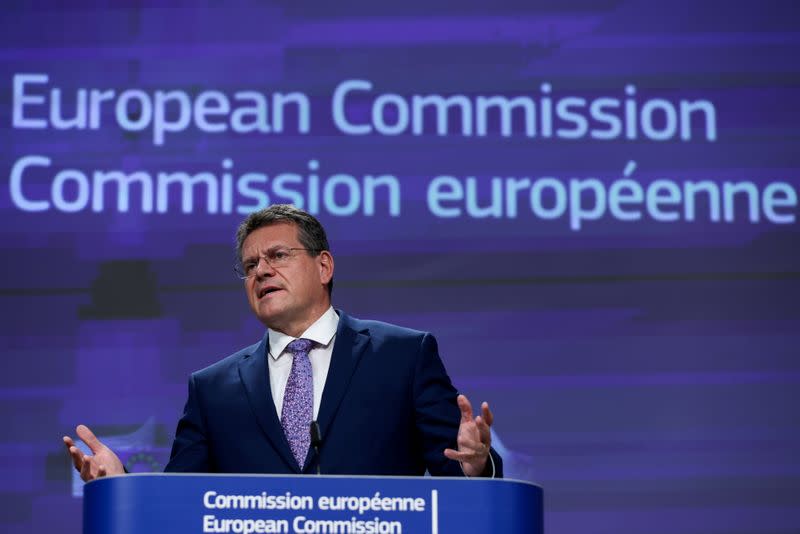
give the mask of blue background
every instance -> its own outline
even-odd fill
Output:
[[[621,222],[606,217],[573,232],[565,220],[545,221],[523,212],[517,219],[436,218],[426,209],[425,187],[435,175],[476,176],[484,186],[494,176],[618,179],[629,159],[639,163],[634,178],[645,184],[655,179],[784,182],[800,188],[800,67],[800,19],[794,2],[659,2],[607,0],[382,3],[346,0],[333,3],[257,1],[159,4],[147,2],[71,3],[69,8],[11,2],[0,19],[0,177],[0,237],[3,247],[0,395],[1,454],[0,524],[5,532],[80,532],[81,492],[59,438],[80,422],[88,424],[119,453],[132,471],[163,467],[185,397],[187,375],[262,337],[231,268],[233,234],[240,214],[181,213],[175,197],[167,213],[23,212],[10,201],[9,174],[15,160],[38,153],[54,159],[51,171],[32,173],[25,190],[45,198],[54,172],[63,168],[94,169],[220,171],[222,159],[231,158],[237,171],[305,173],[308,159],[320,161],[320,175],[393,173],[404,187],[400,217],[322,214],[336,259],[335,305],[358,317],[379,319],[433,332],[454,384],[474,401],[489,400],[496,415],[495,443],[505,454],[508,477],[534,481],[545,488],[546,530],[553,533],[785,533],[800,526],[800,421],[799,416],[800,256],[797,224],[751,223],[740,215],[735,222]],[[623,97],[624,85],[635,84],[640,98],[708,99],[717,107],[717,141],[613,141],[457,136],[347,136],[334,129],[329,110],[331,91],[347,78],[369,79],[377,93],[539,95],[539,85],[549,81],[557,94]],[[45,73],[67,98],[78,88],[203,91],[301,91],[312,99],[312,122],[309,134],[208,134],[191,128],[155,146],[150,132],[124,133],[107,113],[99,130],[69,131],[12,128],[13,76],[20,73]]]

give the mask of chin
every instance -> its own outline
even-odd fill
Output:
[[[256,314],[261,321],[267,323],[272,323],[279,322],[283,314],[281,310],[271,309],[265,309],[265,307],[260,307]]]
[[[254,314],[260,321],[264,322],[271,319],[280,314],[280,310],[268,303],[261,302],[257,302],[250,306]]]

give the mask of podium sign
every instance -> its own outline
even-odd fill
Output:
[[[507,480],[422,477],[281,476],[269,475],[149,474],[130,474],[99,479],[87,484],[84,491],[84,534],[144,533],[167,532],[173,534],[194,533],[432,533],[515,533],[538,534],[542,532],[542,490],[527,482]]]

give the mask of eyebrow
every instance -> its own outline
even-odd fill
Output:
[[[242,263],[255,260],[257,257],[261,257],[262,254],[268,254],[282,248],[287,248],[285,249],[293,248],[289,245],[282,244],[280,245],[275,245],[266,249],[264,252],[261,252],[256,255],[252,255],[246,256],[242,259]]]

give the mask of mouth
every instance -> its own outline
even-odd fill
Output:
[[[272,286],[268,286],[260,289],[257,294],[259,299],[261,299],[267,296],[275,293],[279,291],[282,291],[282,288]]]

